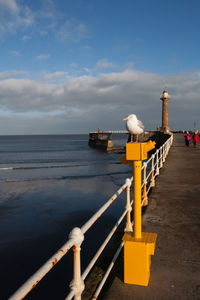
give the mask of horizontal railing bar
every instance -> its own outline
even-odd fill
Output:
[[[105,132],[105,134],[109,133],[107,134],[128,134],[130,133],[126,130],[111,131],[107,130],[109,131],[104,131],[98,130],[100,131],[91,131],[88,133],[93,134],[97,134],[95,133],[104,134]]]
[[[151,170],[146,177],[146,180],[148,180],[152,173],[152,170]]]
[[[65,299],[66,300],[70,300],[74,297],[74,293],[75,293],[73,289],[67,296]]]
[[[146,161],[146,165],[147,164],[152,160],[152,156]]]
[[[147,190],[147,194],[148,194],[151,188],[151,185],[150,185]]]

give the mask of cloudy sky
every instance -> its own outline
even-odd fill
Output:
[[[194,129],[194,121],[200,129],[200,61],[199,57],[200,49],[200,20],[199,16],[200,4],[198,0],[65,0],[0,0],[0,134],[50,134],[83,133],[100,128],[106,130],[117,130],[124,129],[124,123],[122,119],[131,113],[135,113],[143,122],[146,130],[155,129],[161,122],[161,115],[162,103],[159,98],[165,87],[171,96],[169,104],[169,126],[173,129]]]

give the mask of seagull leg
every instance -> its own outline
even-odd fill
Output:
[[[133,142],[133,135],[131,133],[131,142]]]
[[[136,136],[136,142],[138,142],[138,133]]]

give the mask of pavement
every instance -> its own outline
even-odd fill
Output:
[[[151,258],[151,273],[148,287],[127,284],[123,283],[123,252],[120,256],[105,289],[98,299],[109,300],[123,300],[127,299],[146,300],[156,299],[167,300],[171,299],[192,300],[200,300],[200,143],[195,149],[192,144],[188,147],[185,146],[183,134],[174,134],[174,142],[170,150],[164,166],[160,171],[160,175],[156,179],[156,186],[153,188],[149,197],[149,205],[143,215],[142,224],[142,231],[157,233],[158,235],[156,244],[155,253]]]

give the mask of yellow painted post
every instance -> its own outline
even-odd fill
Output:
[[[133,161],[134,189],[134,234],[131,232],[126,232],[123,237],[124,245],[124,283],[146,286],[148,285],[150,275],[151,257],[154,253],[157,234],[153,233],[142,232],[142,224],[141,193],[141,174],[142,160],[147,159],[147,152],[155,148],[155,143],[151,142],[146,143],[126,143],[126,161]]]
[[[147,186],[146,171],[147,165],[148,164],[144,163],[143,179],[144,183],[143,190],[143,196],[142,194],[143,202],[143,207],[148,205],[148,199],[147,190]]]
[[[133,162],[134,176],[134,236],[136,239],[140,239],[141,237],[141,171],[142,161],[140,160]]]

